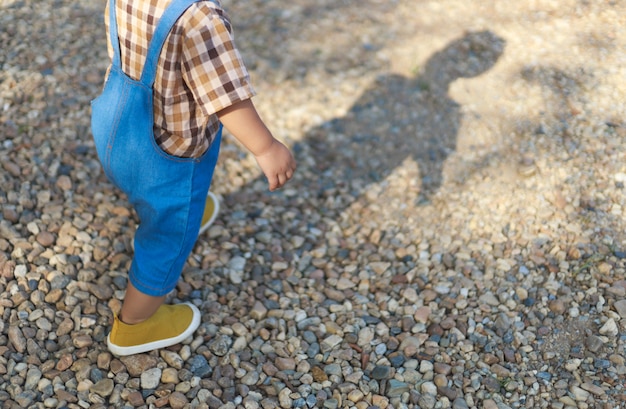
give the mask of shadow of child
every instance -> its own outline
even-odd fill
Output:
[[[311,131],[295,150],[298,154],[312,157],[315,164],[314,174],[318,177],[307,181],[307,189],[313,194],[324,195],[326,191],[348,185],[348,190],[355,199],[365,191],[368,185],[382,181],[408,158],[414,160],[419,168],[420,201],[426,200],[441,186],[443,165],[446,159],[456,148],[458,131],[461,121],[460,105],[449,96],[449,86],[455,79],[475,77],[489,70],[497,61],[504,49],[504,40],[489,31],[468,33],[449,44],[430,58],[421,72],[413,77],[390,75],[379,77],[371,87],[365,91],[344,117],[334,119]]]

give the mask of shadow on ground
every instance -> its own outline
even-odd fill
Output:
[[[448,94],[449,85],[456,79],[474,77],[485,73],[493,66],[504,51],[505,41],[490,31],[468,32],[449,44],[430,58],[424,68],[411,78],[393,74],[381,76],[361,96],[344,117],[333,119],[310,131],[294,148],[302,173],[315,176],[309,179],[297,179],[303,195],[312,198],[322,198],[335,195],[344,195],[341,199],[345,207],[365,193],[371,184],[380,183],[407,159],[414,161],[419,168],[415,183],[420,192],[418,201],[425,202],[441,186],[443,166],[447,158],[456,149],[457,135],[461,120],[460,106]],[[227,202],[240,202],[249,191],[244,187],[241,192],[233,193],[226,198]]]

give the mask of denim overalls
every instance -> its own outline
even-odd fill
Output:
[[[188,7],[200,0],[173,0],[160,19],[150,44],[147,57],[140,81],[133,80],[122,71],[115,7],[115,0],[110,0],[110,34],[114,52],[111,70],[101,95],[92,102],[92,115],[91,122],[97,153],[106,175],[113,184],[126,193],[140,220],[134,243],[135,253],[129,274],[129,278],[134,287],[143,293],[153,296],[162,296],[174,289],[187,259],[196,241],[207,195],[220,149],[221,127],[209,149],[199,158],[182,158],[169,155],[157,145],[153,132],[153,88],[161,49],[173,25]]]

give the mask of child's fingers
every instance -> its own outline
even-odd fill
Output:
[[[269,186],[270,191],[272,191],[282,187],[283,186],[290,180],[291,176],[288,175],[288,173],[281,173],[272,178],[268,178]]]
[[[265,174],[268,181],[270,192],[280,188],[286,184],[293,176],[295,171],[295,164],[293,161],[287,165],[285,169],[278,170],[276,173],[269,171]]]
[[[270,176],[272,177],[268,177],[269,190],[271,191],[275,190],[278,186],[278,184],[279,182],[277,177],[275,176]]]
[[[279,176],[279,187],[281,187],[285,185],[289,179],[286,174],[282,174],[280,175]]]

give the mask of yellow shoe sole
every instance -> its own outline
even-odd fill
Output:
[[[206,202],[200,229],[198,235],[202,234],[212,225],[216,218],[219,212],[220,206],[219,201],[216,195],[209,191],[207,194]]]

